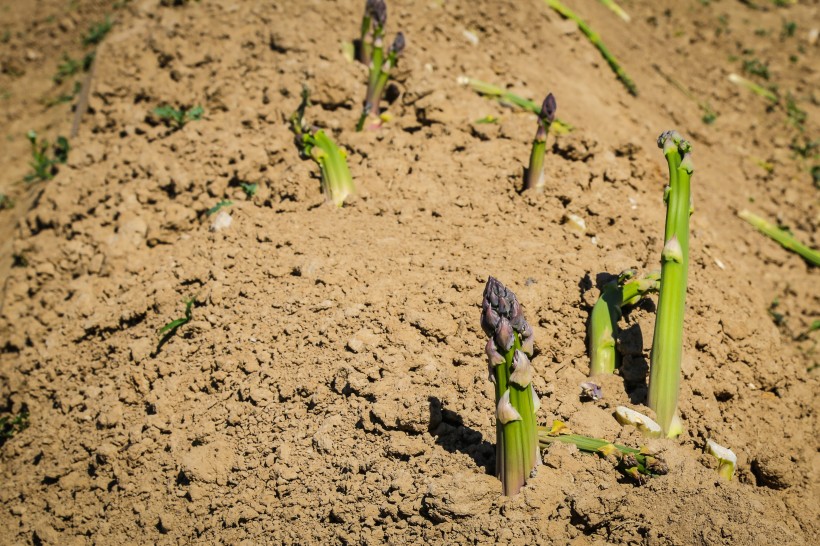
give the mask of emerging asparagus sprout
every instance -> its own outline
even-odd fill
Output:
[[[322,190],[328,200],[340,208],[348,196],[355,192],[355,187],[348,167],[344,150],[340,148],[320,129],[313,130],[304,120],[305,111],[309,104],[309,91],[305,85],[302,91],[300,104],[296,111],[290,116],[289,121],[291,128],[295,135],[295,141],[302,157],[312,159],[320,166]]]
[[[459,76],[456,81],[461,85],[468,86],[481,95],[493,98],[497,100],[504,105],[509,106],[515,106],[535,114],[540,117],[543,104],[542,106],[533,101],[520,96],[492,84],[476,79],[463,76]],[[557,118],[553,118],[551,130],[557,134],[565,134],[571,131],[573,127],[567,123]]]
[[[538,115],[538,127],[533,141],[530,158],[529,166],[526,173],[525,180],[524,189],[533,189],[539,192],[543,192],[545,183],[544,166],[544,159],[546,147],[546,139],[551,125],[555,119],[555,114],[557,106],[554,96],[551,92],[545,99]]]
[[[630,425],[634,426],[643,434],[648,437],[658,437],[662,435],[662,428],[658,423],[646,416],[636,411],[624,406],[618,406],[614,414],[617,421],[622,425]]]
[[[362,131],[369,116],[374,119],[374,127],[380,126],[381,118],[381,100],[392,71],[397,65],[399,56],[403,53],[406,44],[403,33],[399,32],[385,54],[383,42],[385,25],[387,18],[387,9],[384,0],[368,0],[365,10],[365,16],[362,22],[362,37],[361,41],[362,61],[369,65],[369,76],[366,96],[364,101],[362,113],[357,124],[356,131]],[[365,32],[365,19],[369,19],[370,32]]]
[[[692,209],[690,190],[690,178],[694,170],[691,158],[691,144],[674,131],[666,131],[658,138],[658,145],[663,149],[669,168],[669,185],[664,194],[667,210],[660,286],[651,358],[648,403],[656,413],[658,421],[667,437],[674,437],[682,433],[682,426],[677,415],[678,395],[679,390],[683,327],[688,270],[689,228],[689,219]]]
[[[624,307],[636,304],[644,297],[652,292],[657,292],[660,285],[660,273],[656,272],[648,274],[642,278],[636,278],[637,272],[632,269],[622,272],[616,281],[611,282],[604,286],[600,296],[593,308],[590,316],[589,327],[590,376],[613,373],[618,364],[618,354],[616,350],[615,332]]]
[[[502,484],[504,495],[511,496],[517,494],[540,463],[535,413],[541,404],[531,385],[533,370],[529,358],[533,352],[533,329],[524,318],[523,311],[515,295],[496,279],[489,277],[483,296],[481,321],[482,329],[489,338],[486,347],[490,377],[495,386],[497,440],[496,445],[496,473]]]
[[[743,210],[738,213],[739,217],[745,220],[759,231],[777,242],[786,249],[797,253],[808,262],[816,266],[820,266],[820,252],[812,249],[799,241],[787,229],[782,229],[747,210]]]
[[[377,36],[381,37],[384,33],[384,25],[386,21],[386,6],[384,0],[366,0],[364,12],[362,20],[357,52],[357,59],[365,65],[369,65],[370,63],[373,50],[373,44]]]
[[[717,458],[719,463],[718,471],[719,475],[727,480],[731,480],[734,474],[736,466],[737,458],[735,454],[731,450],[720,445],[711,440],[707,440],[706,449],[707,453]]]
[[[559,442],[576,445],[579,450],[590,453],[594,453],[611,461],[619,471],[639,484],[644,484],[649,477],[668,474],[668,467],[663,459],[645,447],[637,449],[609,442],[605,440],[580,435],[572,434],[563,422],[555,420],[551,428],[538,427],[538,439],[542,448],[547,448],[551,443]]]
[[[630,94],[634,96],[638,95],[637,87],[605,45],[598,34],[589,27],[589,25],[570,9],[557,0],[545,0],[548,6],[554,10],[560,15],[565,18],[574,21],[577,25],[579,29],[599,51],[607,62],[618,78],[626,88]]]

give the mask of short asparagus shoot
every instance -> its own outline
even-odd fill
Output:
[[[530,156],[530,160],[525,179],[524,189],[532,189],[538,192],[543,192],[545,184],[544,163],[547,136],[551,125],[555,119],[555,114],[557,106],[554,96],[551,92],[545,99],[538,115],[538,127],[533,142]]]
[[[540,402],[532,387],[533,366],[528,358],[532,356],[534,336],[533,329],[524,318],[523,311],[515,295],[495,278],[489,277],[483,296],[481,320],[482,329],[489,338],[485,349],[488,359],[489,377],[495,386],[496,418],[496,473],[502,484],[503,494],[509,496],[517,494],[541,462],[536,427],[536,412],[540,406]]]
[[[618,355],[616,350],[615,333],[617,329],[617,323],[620,318],[625,307],[636,304],[644,297],[650,293],[657,292],[660,285],[660,273],[650,273],[641,278],[637,278],[637,273],[633,268],[622,272],[616,281],[611,282],[604,286],[599,297],[592,310],[589,322],[589,329],[590,377],[603,374],[612,374],[618,365]]]
[[[778,243],[784,248],[792,251],[798,254],[808,262],[816,266],[820,266],[820,252],[809,247],[798,240],[788,231],[779,227],[747,210],[743,210],[738,213],[738,216],[746,221],[759,231],[772,239]]]
[[[383,42],[387,17],[387,9],[384,0],[368,0],[365,9],[365,14],[362,21],[362,29],[360,45],[360,60],[369,66],[369,74],[366,94],[361,115],[356,127],[356,131],[363,131],[368,119],[374,120],[370,127],[379,128],[382,120],[381,101],[392,71],[397,65],[399,56],[403,53],[405,46],[405,39],[403,33],[399,32],[385,53]],[[370,30],[365,30],[366,24]]]
[[[689,220],[692,209],[690,190],[690,178],[694,170],[691,155],[691,144],[674,131],[666,131],[659,137],[658,144],[663,150],[669,169],[669,182],[664,195],[667,206],[664,245],[661,257],[662,269],[651,358],[648,403],[655,412],[664,434],[668,437],[676,437],[683,431],[677,412],[682,351],[683,329],[688,270],[689,242]]]
[[[328,201],[339,207],[343,205],[346,198],[355,192],[355,188],[346,159],[346,153],[340,148],[320,129],[314,129],[307,125],[304,119],[305,110],[309,105],[309,92],[307,87],[303,87],[301,102],[296,111],[290,116],[289,121],[302,157],[312,159],[320,166],[322,190]]]

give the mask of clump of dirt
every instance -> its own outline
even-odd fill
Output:
[[[452,543],[773,544],[809,542],[818,530],[816,334],[801,335],[818,316],[818,271],[749,228],[734,213],[748,207],[785,223],[811,246],[820,247],[817,191],[798,147],[816,134],[816,46],[808,39],[814,6],[756,10],[743,3],[632,2],[628,26],[596,2],[577,2],[577,11],[597,29],[638,85],[639,97],[630,96],[582,34],[539,2],[390,3],[390,28],[403,31],[409,44],[397,71],[398,95],[388,108],[393,120],[378,131],[354,133],[367,69],[345,60],[340,44],[356,37],[362,3],[157,2],[128,3],[98,50],[88,108],[66,166],[21,210],[10,253],[25,259],[9,272],[0,310],[0,397],[4,413],[29,413],[29,426],[1,446],[0,522],[12,543],[75,544],[144,541],[166,543]],[[636,446],[647,441],[611,418],[617,404],[643,405],[655,307],[650,298],[624,316],[619,343],[624,367],[604,384],[604,399],[581,402],[579,386],[587,376],[586,320],[603,282],[627,267],[656,270],[663,241],[665,162],[654,144],[659,132],[674,127],[692,139],[695,149],[690,275],[680,411],[686,430],[679,440],[649,442],[664,455],[671,472],[636,488],[606,462],[563,445],[550,446],[536,477],[514,498],[502,497],[494,471],[493,396],[484,361],[479,303],[489,274],[513,288],[536,332],[535,387],[542,399],[541,424],[564,420],[573,431]],[[455,81],[462,74],[498,83],[538,100],[549,90],[558,98],[558,115],[576,128],[568,135],[550,136],[545,193],[518,193],[536,118],[475,95]],[[314,163],[300,160],[287,124],[305,82],[313,92],[308,116],[347,148],[358,195],[341,210],[324,205]],[[753,58],[765,64],[782,100],[774,106],[727,80]],[[736,480],[723,482],[703,449],[708,438],[732,448],[739,457]],[[180,108],[204,107],[203,119],[173,128],[158,122],[152,110],[165,104]],[[161,346],[158,330],[184,313],[192,297],[191,319]],[[231,225],[214,231],[208,211],[227,199]],[[667,79],[671,76],[718,115],[714,121]],[[487,114],[500,118],[498,124],[475,124]],[[570,215],[584,219],[586,231],[578,230]],[[794,107],[807,115],[796,125]]]

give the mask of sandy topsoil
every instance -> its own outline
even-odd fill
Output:
[[[354,132],[366,81],[365,66],[345,60],[341,45],[357,36],[363,0],[71,2],[0,1],[0,115],[5,150],[0,159],[0,188],[17,206],[0,212],[4,285],[0,307],[0,416],[28,415],[28,427],[0,441],[0,542],[7,544],[812,544],[819,533],[818,334],[805,332],[820,316],[820,271],[756,232],[735,215],[743,207],[780,222],[811,246],[820,248],[820,198],[810,169],[817,163],[818,7],[815,2],[622,1],[633,20],[626,24],[595,0],[566,0],[601,36],[637,84],[639,96],[630,96],[585,36],[538,0],[389,0],[388,39],[402,29],[408,44],[397,74],[391,121],[378,131]],[[504,497],[494,472],[494,405],[479,321],[481,293],[490,274],[515,291],[536,334],[535,387],[542,398],[541,425],[562,419],[575,431],[638,447],[648,441],[611,417],[616,405],[644,408],[656,297],[625,315],[619,342],[624,367],[603,383],[604,399],[581,402],[578,390],[588,371],[585,325],[602,283],[627,267],[657,270],[663,242],[665,163],[655,138],[672,127],[691,139],[695,149],[694,202],[680,409],[686,432],[677,440],[652,440],[671,470],[638,488],[601,459],[559,444],[544,451],[544,464],[518,497]],[[32,128],[51,140],[70,131],[78,97],[49,108],[47,101],[85,78],[82,72],[57,87],[51,79],[66,52],[77,59],[92,49],[81,38],[108,14],[114,27],[97,47],[88,103],[67,162],[51,181],[22,185],[30,157],[25,132]],[[347,149],[358,194],[341,210],[324,204],[315,163],[301,160],[285,120],[297,106],[302,83],[313,91],[307,117]],[[536,118],[481,97],[456,82],[461,74],[493,82],[538,101],[551,90],[572,133],[549,137],[546,192],[520,192]],[[162,104],[204,108],[204,117],[177,130],[159,122],[152,111]],[[729,447],[739,456],[735,480],[719,479],[715,460],[703,452],[707,438]],[[727,80],[732,71],[777,90],[776,105]],[[193,297],[192,320],[159,347],[157,330],[182,314]],[[214,233],[207,210],[226,198],[232,225]],[[585,220],[586,233],[575,229],[570,214]],[[241,183],[259,184],[254,196],[245,195]],[[496,124],[475,123],[489,114],[500,119]],[[706,103],[718,117],[705,124]]]

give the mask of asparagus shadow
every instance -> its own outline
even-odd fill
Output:
[[[441,400],[434,396],[429,397],[431,420],[430,425],[430,432],[436,438],[435,443],[450,453],[458,452],[468,455],[478,467],[483,468],[486,474],[495,475],[495,446],[484,439],[482,433],[465,425],[461,416],[455,412],[443,408]]]

